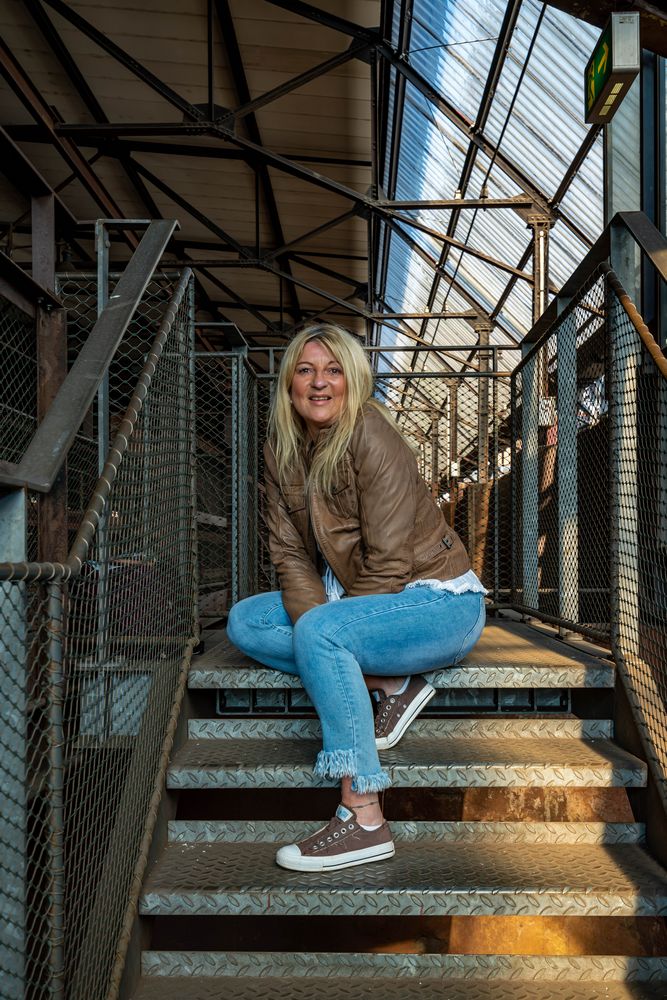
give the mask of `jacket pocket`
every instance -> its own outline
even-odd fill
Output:
[[[450,550],[453,545],[453,539],[449,533],[443,536],[439,542],[433,545],[428,549],[415,555],[415,568],[423,564],[426,563],[443,550]]]
[[[357,505],[356,491],[354,485],[348,480],[337,482],[333,488],[331,494],[326,501],[327,507],[335,514],[347,518],[353,516]]]
[[[306,506],[306,502],[305,493],[302,487],[298,487],[292,490],[286,488],[283,494],[283,500],[285,508],[290,515],[305,510]]]

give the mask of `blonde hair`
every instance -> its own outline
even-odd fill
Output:
[[[330,495],[334,485],[337,469],[349,445],[355,426],[364,406],[368,404],[379,410],[391,423],[391,419],[385,408],[372,399],[373,387],[373,376],[368,357],[358,339],[343,328],[333,324],[318,324],[305,327],[292,340],[286,350],[281,363],[269,418],[269,442],[275,455],[280,485],[285,486],[296,470],[304,470],[303,456],[309,440],[304,421],[291,404],[290,391],[297,365],[307,343],[315,340],[325,347],[342,367],[345,377],[345,393],[338,419],[315,452],[306,480],[308,489],[324,495]]]

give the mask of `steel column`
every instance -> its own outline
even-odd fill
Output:
[[[478,482],[483,483],[488,482],[489,468],[489,381],[490,363],[489,340],[493,324],[476,322],[475,326],[479,339],[479,348],[478,355],[480,376],[485,376],[480,379],[478,393],[478,452],[477,456],[478,470]]]
[[[538,551],[539,529],[539,448],[540,352],[535,352],[524,364],[521,371],[522,383],[521,399],[522,425],[521,431],[522,443],[521,462],[522,486],[520,499],[522,514],[522,604],[530,608],[539,609],[539,560]]]

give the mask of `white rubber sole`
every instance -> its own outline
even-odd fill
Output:
[[[389,736],[376,738],[375,742],[377,750],[388,749],[396,745],[400,740],[410,725],[422,709],[431,699],[436,694],[436,689],[429,685],[422,690],[418,697],[414,699],[404,714],[398,721],[397,725]]]
[[[371,862],[389,859],[395,855],[395,848],[393,842],[369,848],[346,852],[341,855],[330,857],[305,857],[300,854],[297,845],[289,845],[280,849],[277,853],[276,860],[278,865],[289,870],[309,872],[335,871]]]

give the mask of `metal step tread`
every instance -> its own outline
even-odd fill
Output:
[[[431,843],[596,844],[644,843],[645,838],[645,825],[640,823],[568,822],[430,821],[391,821],[392,836],[396,842],[407,842],[428,839]],[[273,842],[277,844],[301,840],[313,830],[313,821],[231,820],[185,820],[168,822],[168,837],[170,841],[185,843],[242,842]]]
[[[399,844],[394,858],[337,872],[303,874],[282,869],[275,864],[276,842],[206,843],[169,843],[145,883],[140,906],[143,915],[369,915],[397,916],[420,915],[630,916],[667,915],[667,872],[638,845],[551,845],[475,843],[446,845],[427,839]]]
[[[521,623],[490,621],[474,649],[459,665],[427,674],[432,683],[438,688],[597,688],[614,686],[614,667],[611,661],[588,653],[538,632]],[[198,689],[233,688],[261,689],[266,688],[301,688],[301,682],[297,677],[261,666],[238,651],[221,631],[208,638],[211,647],[202,655],[194,658],[188,678],[189,687]]]
[[[667,957],[649,957],[618,955],[489,955],[428,953],[276,952],[235,951],[144,951],[142,955],[142,974],[147,977],[159,977],[164,984],[166,977],[302,977],[350,977],[372,979],[446,978],[450,980],[490,980],[500,983],[504,980],[564,982],[618,983],[641,982],[660,984],[667,980]]]
[[[646,765],[607,739],[591,741],[568,739],[454,737],[421,738],[408,733],[396,748],[381,752],[381,761],[395,785],[406,787],[643,787],[646,782]],[[322,743],[305,739],[232,738],[214,739],[190,740],[177,752],[169,768],[167,782],[170,789],[198,789],[256,787],[330,787],[338,782],[316,776],[312,767]]]
[[[414,721],[404,739],[412,741],[416,738],[467,739],[505,739],[518,740],[538,738],[544,739],[595,740],[613,737],[613,722],[609,719],[583,719],[566,716],[550,716],[544,717],[481,717],[419,718]],[[308,740],[321,739],[321,727],[318,718],[274,718],[245,716],[240,718],[192,719],[188,721],[188,737],[194,740],[221,739],[301,739]]]
[[[308,978],[229,978],[225,980],[225,996],[241,1000],[350,1000],[356,997],[385,997],[389,1000],[500,1000],[611,1000],[665,1000],[667,983],[654,985],[639,983],[634,984],[519,982],[497,984],[486,981],[435,979],[406,980],[353,978],[336,979],[313,976]],[[166,978],[142,979],[132,1000],[221,1000],[221,982],[219,978]]]

